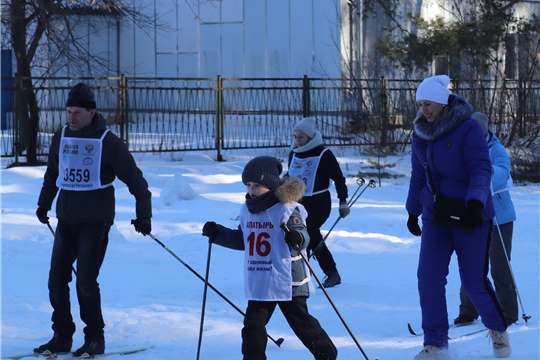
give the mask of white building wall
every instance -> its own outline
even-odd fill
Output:
[[[176,0],[131,0],[155,3],[154,14],[161,24],[166,24],[170,29],[164,32],[158,29],[150,34],[124,21],[120,38],[120,71],[128,76],[145,77],[215,77],[219,74],[223,77],[300,77],[304,75],[339,77],[341,73],[339,57],[339,16],[336,4],[339,0],[228,0],[216,1]]]

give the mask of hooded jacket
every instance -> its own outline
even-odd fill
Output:
[[[305,186],[302,180],[298,178],[283,178],[279,187],[261,196],[251,200],[260,200],[255,204],[249,205],[245,203],[251,213],[265,211],[279,202],[284,204],[289,203],[295,203],[301,199],[305,190]],[[297,251],[291,248],[290,255],[293,260],[291,263],[292,281],[296,283],[306,282],[304,284],[292,287],[292,297],[301,296],[309,297],[309,283],[304,281],[308,278],[306,267],[302,259],[298,256]],[[236,229],[230,229],[218,224],[219,231],[214,241],[215,244],[237,250],[245,250],[245,241],[243,232],[240,226]],[[302,219],[298,206],[303,206],[299,204],[296,209],[291,214],[287,222],[288,227],[301,233],[304,239],[302,246],[302,250],[306,249],[309,243],[309,235],[305,226],[305,219]],[[285,234],[283,231],[283,238],[276,241],[285,241]],[[304,220],[299,223],[296,219],[300,219]],[[262,207],[258,206],[260,204],[266,204]],[[270,199],[275,198],[275,200]]]
[[[443,196],[463,201],[467,203],[471,200],[478,200],[483,206],[483,214],[486,219],[492,219],[494,215],[490,186],[491,180],[491,165],[487,144],[485,140],[484,133],[477,121],[471,118],[473,107],[463,98],[454,94],[450,94],[448,104],[448,110],[443,117],[430,124],[420,112],[414,123],[414,131],[412,139],[412,171],[406,208],[409,213],[417,216],[421,214],[423,219],[431,220],[434,206],[434,193]],[[431,185],[424,165],[427,159],[435,187],[431,190]]]
[[[151,218],[152,214],[151,203],[151,194],[148,189],[148,185],[127,147],[116,135],[109,131],[103,139],[102,150],[100,179],[102,184],[111,184],[116,177],[127,185],[130,192],[136,199],[136,217],[141,218]],[[115,195],[113,185],[100,189],[89,191],[74,191],[61,189],[56,204],[56,215],[59,220],[71,224],[98,221],[114,221],[115,215]],[[43,184],[38,201],[38,206],[43,207],[50,211],[54,199],[59,191],[56,182],[59,172],[59,153],[62,128],[55,132],[52,140]],[[79,131],[73,131],[66,126],[64,136],[82,138],[100,138],[106,130],[106,123],[101,114],[96,112],[91,125]]]
[[[489,152],[493,170],[492,178],[493,202],[495,210],[496,220],[499,225],[514,221],[516,220],[516,212],[511,198],[509,185],[510,175],[510,161],[506,150],[494,133],[488,130],[488,142]]]

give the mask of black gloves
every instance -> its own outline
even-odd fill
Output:
[[[416,236],[420,236],[422,232],[418,223],[418,216],[415,216],[411,214],[409,214],[409,217],[407,223],[408,231],[409,229],[410,233]]]
[[[304,241],[303,235],[299,232],[295,230],[285,231],[285,239],[286,243],[294,249],[300,249]]]
[[[288,245],[294,249],[299,250],[300,250],[302,245],[304,241],[303,235],[299,232],[293,229],[291,230],[284,222],[281,226],[285,233],[285,241]]]
[[[341,218],[344,218],[350,214],[350,209],[346,201],[342,202],[340,202],[339,207],[339,213]]]
[[[132,220],[131,222],[134,226],[136,231],[140,233],[145,236],[150,234],[151,232],[151,219],[149,218],[137,218],[136,220]]]
[[[480,202],[476,200],[471,200],[467,203],[469,210],[469,223],[474,226],[478,226],[479,229],[485,219],[482,212],[483,208],[483,204]]]
[[[36,215],[39,221],[43,224],[47,224],[49,220],[49,217],[47,216],[48,210],[44,207],[40,206],[36,211]]]
[[[220,228],[218,224],[212,221],[205,223],[202,230],[202,234],[203,236],[207,236],[209,238],[209,242],[212,243],[214,242],[219,232]]]

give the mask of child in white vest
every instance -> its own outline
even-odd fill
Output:
[[[307,212],[297,201],[301,199],[305,190],[305,183],[299,178],[279,179],[283,167],[277,158],[266,156],[260,156],[249,161],[242,174],[242,181],[247,187],[246,201],[241,207],[239,228],[234,230],[212,222],[207,222],[203,228],[203,235],[208,236],[210,242],[229,248],[245,251],[244,272],[244,289],[248,303],[242,331],[242,352],[244,360],[266,360],[265,352],[267,343],[266,325],[278,305],[294,333],[318,360],[332,360],[337,358],[337,349],[319,323],[308,311],[307,302],[310,291],[309,272],[298,251],[304,252],[309,243],[309,237],[305,223]],[[280,227],[285,224],[292,230],[288,234]]]

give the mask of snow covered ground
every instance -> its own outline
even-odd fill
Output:
[[[369,359],[410,359],[422,349],[422,337],[411,336],[407,330],[407,322],[421,332],[420,310],[416,284],[416,274],[419,240],[408,232],[406,226],[407,214],[404,207],[409,181],[409,156],[388,159],[399,164],[392,170],[405,176],[383,182],[383,186],[367,190],[353,208],[350,216],[338,223],[327,240],[342,277],[342,284],[327,291]],[[110,244],[100,276],[107,349],[155,345],[153,349],[130,355],[129,359],[196,359],[204,283],[183,264],[152,239],[136,233],[129,222],[134,216],[134,200],[123,183],[116,181],[117,217],[110,234]],[[248,151],[225,154],[226,162],[216,162],[206,153],[135,155],[153,194],[153,234],[184,262],[204,277],[208,253],[208,241],[201,234],[202,225],[209,219],[233,228],[239,224],[235,220],[245,193],[240,174],[247,161],[256,154],[272,155],[286,160],[286,150]],[[34,213],[45,167],[22,167],[7,169],[1,168],[2,239],[1,352],[3,356],[28,352],[51,337],[47,279],[53,237],[48,227],[38,222]],[[509,328],[514,359],[539,359],[539,238],[540,186],[514,186],[512,193],[518,215],[514,230],[513,268],[524,310],[533,317],[527,324],[522,320]],[[201,359],[240,360],[242,314],[209,289],[207,298]],[[209,282],[244,312],[246,304],[243,294],[242,253],[212,245]],[[307,300],[310,312],[318,319],[338,347],[340,359],[360,359],[364,357],[321,290]],[[268,326],[269,336],[284,339],[280,349],[269,340],[267,351],[268,360],[313,359],[291,330],[277,309]],[[450,354],[453,359],[492,359],[491,344],[484,333],[450,341]],[[449,322],[458,315],[459,281],[455,256],[452,261],[447,288]],[[338,149],[336,153],[344,172],[351,177],[357,174],[361,159],[355,152]],[[72,307],[78,328],[74,340],[74,349],[83,344],[82,325],[78,317],[78,303],[74,297]],[[456,336],[483,327],[479,324],[450,330],[450,336]],[[338,217],[336,199],[332,213],[322,231],[327,231]],[[348,177],[350,195],[356,190],[355,178]],[[57,226],[53,207],[49,213],[53,229]],[[311,262],[319,277],[323,276],[317,263]]]

